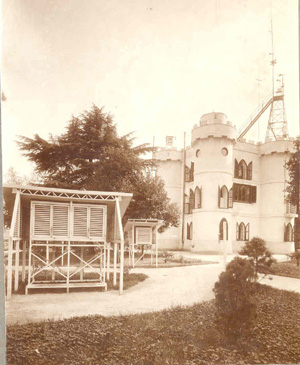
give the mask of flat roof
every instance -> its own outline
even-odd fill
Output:
[[[157,226],[158,227],[162,225],[163,224],[163,220],[153,219],[128,219],[125,226],[124,230],[127,231],[131,229],[133,225],[136,226],[141,226],[146,227],[144,226],[153,227]]]
[[[133,195],[132,193],[112,192],[98,191],[80,190],[53,188],[42,186],[21,185],[7,184],[3,184],[3,192],[4,196],[11,196],[19,191],[22,198],[26,200],[61,201],[79,201],[109,205],[113,203],[119,197],[121,214],[123,216],[128,206]]]

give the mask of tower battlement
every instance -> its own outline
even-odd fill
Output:
[[[236,130],[235,126],[233,126],[231,122],[227,121],[227,117],[224,113],[216,112],[208,113],[203,115],[200,120],[199,125],[194,127],[192,131],[192,136],[191,140],[193,144],[197,140],[211,137],[220,138],[227,138],[231,140],[236,140]]]

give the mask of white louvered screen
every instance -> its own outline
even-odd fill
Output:
[[[20,237],[21,233],[21,217],[20,200],[17,208],[17,213],[15,225],[13,235],[14,238]]]
[[[136,227],[137,239],[137,243],[140,244],[151,244],[151,232],[152,234],[151,228],[147,227]]]
[[[67,238],[68,237],[69,229],[69,206],[65,205],[53,205],[53,236],[59,237],[63,237]]]
[[[50,215],[51,217],[50,209],[51,209],[50,205],[42,204],[36,204],[34,208],[34,236],[46,236],[50,237]]]
[[[76,237],[88,237],[88,208],[84,206],[76,205],[74,205],[73,224],[73,236]]]
[[[103,238],[104,236],[104,209],[101,207],[90,207],[90,237],[93,238],[98,238],[96,237]]]

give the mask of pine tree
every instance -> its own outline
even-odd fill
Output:
[[[103,113],[103,109],[93,106],[90,111],[86,111],[78,117],[74,117],[68,122],[65,133],[55,137],[50,135],[49,140],[45,140],[37,134],[32,138],[20,136],[19,146],[25,156],[31,161],[35,163],[35,171],[43,180],[44,186],[74,189],[82,189],[100,191],[110,191],[133,192],[133,199],[127,211],[131,218],[155,218],[164,220],[163,230],[170,225],[179,226],[179,215],[177,207],[170,203],[164,188],[164,183],[158,178],[153,177],[151,171],[153,164],[152,160],[140,158],[154,149],[145,144],[134,147],[134,138],[132,133],[119,137],[116,126],[111,115]]]

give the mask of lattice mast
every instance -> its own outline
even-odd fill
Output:
[[[288,138],[288,133],[287,122],[285,109],[284,98],[284,78],[282,74],[278,75],[282,78],[277,81],[281,81],[281,86],[277,90],[275,94],[274,84],[275,84],[274,76],[275,72],[275,66],[277,62],[274,55],[274,46],[273,31],[272,10],[271,6],[271,44],[272,50],[270,54],[272,58],[270,63],[272,68],[272,90],[273,96],[272,101],[267,128],[266,135],[266,140],[276,140],[279,138]]]

